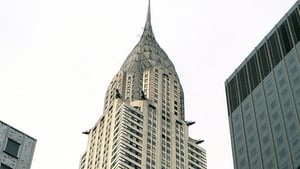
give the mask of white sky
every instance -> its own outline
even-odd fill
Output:
[[[31,169],[77,169],[79,165],[79,160],[86,147],[88,138],[80,133],[93,126],[102,113],[105,91],[112,78],[118,71],[127,56],[137,43],[146,19],[147,0],[50,0],[0,0],[0,119],[34,137],[38,140]],[[200,138],[206,141],[200,145],[207,150],[208,162],[208,167],[212,169],[233,169],[226,103],[224,81],[247,56],[295,2],[295,0],[190,0],[152,0],[152,24],[155,36],[159,44],[166,52],[174,64],[184,89],[185,97],[186,119],[196,121],[196,124],[190,127],[190,136],[194,138]]]

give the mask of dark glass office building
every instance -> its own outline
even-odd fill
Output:
[[[297,1],[295,4],[258,45],[245,60],[225,82],[228,111],[230,126],[232,149],[235,169],[300,169],[300,1]]]

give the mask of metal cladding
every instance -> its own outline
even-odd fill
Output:
[[[159,45],[155,39],[152,29],[151,22],[150,4],[149,2],[147,18],[143,33],[140,40],[133,50],[131,52],[123,64],[120,70],[128,73],[132,73],[141,72],[146,69],[154,66],[160,64],[166,68],[177,76],[174,65],[173,64],[167,55]]]

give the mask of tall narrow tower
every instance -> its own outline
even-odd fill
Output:
[[[120,70],[113,78],[106,92],[103,115],[94,126],[88,131],[89,137],[87,149],[81,159],[80,169],[111,169],[130,168],[137,169],[141,168],[146,169],[206,169],[206,153],[204,149],[198,146],[201,141],[189,138],[188,133],[188,126],[194,123],[185,121],[184,114],[184,101],[183,90],[173,64],[163,50],[156,41],[152,30],[151,21],[150,1],[149,0],[147,18],[143,33],[139,42],[131,52],[123,64]]]

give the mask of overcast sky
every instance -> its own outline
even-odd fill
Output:
[[[80,157],[86,148],[88,136],[80,134],[94,125],[102,113],[105,92],[113,76],[117,73],[125,59],[137,43],[142,32],[146,17],[147,7],[147,0],[12,0],[0,0],[0,119],[28,134],[38,140],[31,169],[78,169]],[[292,0],[159,0],[152,0],[152,26],[157,41],[167,54],[174,64],[185,93],[185,108],[186,119],[197,121],[189,130],[191,137],[206,140],[200,145],[207,150],[208,169],[233,169],[224,84],[226,79],[248,55],[296,1]]]

